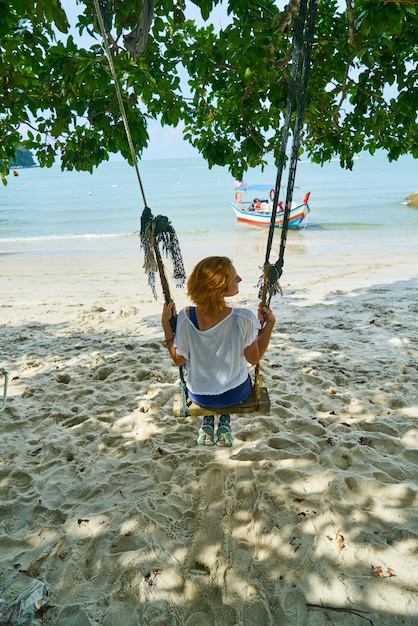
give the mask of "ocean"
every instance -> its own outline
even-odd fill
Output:
[[[75,254],[79,255],[106,254],[140,254],[139,232],[141,215],[144,205],[135,170],[124,161],[113,160],[102,164],[92,174],[81,172],[62,172],[58,164],[49,169],[35,168],[17,170],[18,176],[9,176],[8,186],[0,188],[0,253],[35,255]],[[294,200],[299,201],[309,190],[311,212],[304,227],[288,233],[287,243],[302,246],[306,249],[334,253],[360,250],[387,249],[389,255],[399,250],[418,249],[418,209],[407,207],[405,197],[418,190],[418,163],[407,155],[392,163],[388,162],[385,153],[372,156],[365,154],[356,160],[352,171],[342,170],[337,159],[321,167],[302,158],[298,165]],[[154,215],[163,214],[169,218],[177,234],[182,250],[197,250],[200,254],[258,254],[263,263],[268,228],[238,223],[230,206],[234,191],[234,180],[226,168],[216,167],[209,169],[203,159],[197,158],[150,160],[138,163],[147,203]],[[276,178],[276,167],[271,163],[264,169],[249,170],[245,177],[246,182],[274,185]],[[272,260],[279,247],[281,229],[275,229]],[[282,187],[287,186],[287,171],[282,177]]]

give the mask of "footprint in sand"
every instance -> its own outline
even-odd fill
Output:
[[[251,484],[242,484],[238,489],[236,498],[237,500],[237,509],[239,512],[240,523],[250,523],[253,519],[253,515],[256,498],[254,490]]]
[[[416,449],[408,449],[410,450],[405,450],[402,455],[405,459],[412,463],[416,465],[418,465],[418,450]]]
[[[292,418],[294,413],[292,409],[285,406],[276,405],[278,406],[274,406],[274,412],[273,410],[274,415],[275,415],[283,419]]]
[[[203,500],[206,508],[209,511],[214,510],[218,510],[224,501],[224,491],[223,474],[222,470],[216,467],[212,467],[207,474],[206,483]]]
[[[242,617],[244,626],[268,626],[272,623],[271,620],[271,615],[267,607],[260,601],[244,604]],[[274,623],[279,624],[279,621]]]
[[[249,523],[254,520],[254,511],[258,497],[258,492],[255,483],[254,475],[251,467],[242,466],[238,466],[235,471],[236,502],[235,503],[233,515],[238,528]]]
[[[240,429],[236,438],[243,442],[252,442],[262,438],[264,432],[260,429],[252,427],[249,427],[244,429]]]
[[[279,624],[293,624],[291,625],[307,624],[307,610],[305,606],[306,599],[302,593],[296,590],[290,590],[285,593],[280,602],[282,610],[278,610],[275,614],[276,623]],[[319,624],[321,622],[311,622]]]
[[[222,536],[221,521],[223,513],[225,500],[224,485],[224,476],[222,470],[217,467],[211,467],[206,474],[206,479],[203,488],[201,520],[197,525],[197,531],[195,539],[194,546],[190,552],[188,559],[190,564],[189,568],[189,572],[194,575],[207,575],[216,569],[217,553],[219,547],[222,543]]]
[[[192,614],[186,621],[185,626],[216,626],[216,620],[212,611],[209,607],[208,610],[204,612],[197,612]]]
[[[170,615],[171,612],[167,602],[160,601],[153,602],[148,604],[145,609],[143,615],[144,620],[142,623],[148,626],[166,626],[169,624],[175,624],[177,620],[175,619],[174,615]]]

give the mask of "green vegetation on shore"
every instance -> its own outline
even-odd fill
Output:
[[[10,167],[32,167],[36,165],[32,153],[27,149],[20,147],[16,147],[16,156],[14,159],[10,159],[9,163]]]
[[[4,186],[8,185],[7,184],[7,175],[11,168],[26,167],[33,167],[37,165],[32,154],[29,150],[18,145],[13,151],[15,156],[4,160],[0,159],[0,164],[1,180]],[[13,173],[17,176],[17,171]]]

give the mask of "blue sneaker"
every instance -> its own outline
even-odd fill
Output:
[[[221,447],[232,447],[230,423],[230,415],[221,415],[219,421],[217,432],[217,439],[216,444]]]
[[[204,445],[211,446],[215,445],[214,436],[214,415],[204,416],[203,422],[201,427],[199,431],[199,435],[197,441],[198,445]]]

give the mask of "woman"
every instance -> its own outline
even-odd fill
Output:
[[[269,307],[259,305],[258,318],[247,308],[228,306],[224,298],[238,294],[241,279],[229,258],[221,256],[211,256],[200,261],[193,270],[187,282],[188,296],[196,306],[188,306],[179,312],[175,336],[171,330],[170,319],[177,314],[174,302],[163,305],[162,322],[167,347],[174,362],[178,367],[187,362],[187,385],[189,398],[199,406],[211,408],[230,406],[243,402],[251,392],[251,381],[248,373],[247,362],[253,365],[257,364],[267,348],[276,319]],[[221,414],[215,440],[214,425],[214,415],[206,415],[199,433],[198,444],[205,445],[231,446],[230,416]],[[263,328],[259,324],[265,321]]]

